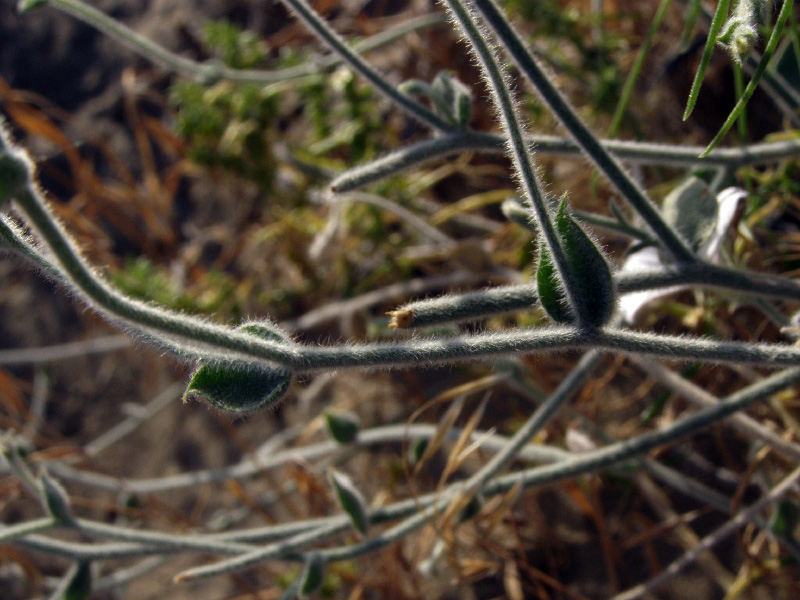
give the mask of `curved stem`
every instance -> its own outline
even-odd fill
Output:
[[[293,363],[298,358],[294,346],[287,343],[270,342],[201,320],[130,299],[120,293],[99,277],[85,261],[72,241],[51,213],[44,200],[32,184],[16,197],[20,207],[44,240],[53,254],[54,266],[81,295],[89,304],[110,315],[113,320],[120,320],[141,330],[142,327],[171,336],[176,336],[216,347],[240,352],[285,365]],[[285,338],[285,333],[276,328],[276,334]]]
[[[341,63],[342,59],[335,55],[320,58],[295,66],[272,71],[251,69],[235,69],[222,64],[210,63],[199,63],[172,52],[148,39],[116,20],[80,0],[47,0],[47,4],[60,10],[95,28],[116,40],[120,41],[138,54],[173,71],[195,77],[202,80],[217,78],[239,83],[269,84],[314,74]],[[413,18],[378,34],[362,40],[353,45],[352,50],[356,53],[365,53],[381,47],[413,31],[439,24],[443,21],[437,13]]]

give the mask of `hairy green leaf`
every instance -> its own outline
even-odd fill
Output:
[[[471,117],[472,98],[470,90],[456,78],[451,71],[440,71],[435,78],[431,86],[433,92],[431,99],[445,118],[462,128],[466,127]]]
[[[222,364],[211,363],[201,365],[194,373],[184,394],[184,401],[193,400],[200,400],[222,410],[240,413],[246,413],[272,405],[282,397],[291,383],[292,373],[286,369],[256,365],[249,365],[245,367]],[[270,324],[260,323],[247,323],[239,329],[265,339],[282,341],[284,339]]]
[[[609,266],[601,251],[573,218],[569,211],[565,194],[560,205],[556,216],[555,225],[566,259],[568,270],[565,276],[569,278],[574,297],[575,306],[570,306],[565,289],[545,244],[540,244],[540,254],[536,277],[538,294],[543,307],[551,318],[560,323],[578,323],[582,325],[598,327],[606,323],[613,313],[615,302],[615,293],[613,281]]]
[[[770,530],[777,535],[783,537],[791,537],[800,523],[800,506],[796,503],[787,499],[783,499],[777,503],[775,512],[769,524]]]
[[[447,122],[465,129],[471,117],[472,103],[471,90],[458,80],[451,71],[444,70],[438,73],[431,84],[416,79],[408,80],[397,86],[402,92],[429,100],[437,114],[444,118]]]

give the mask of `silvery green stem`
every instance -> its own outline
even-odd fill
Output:
[[[686,285],[692,285],[704,288],[736,291],[748,296],[777,298],[796,301],[800,301],[800,284],[792,280],[775,276],[702,263],[694,263],[664,267],[657,270],[621,273],[616,276],[617,289],[620,294]],[[484,317],[509,312],[532,309],[538,302],[535,286],[526,283],[498,287],[487,290],[449,296],[445,296],[408,303],[393,311],[398,321],[402,320],[408,328],[423,327]]]
[[[625,171],[613,156],[603,148],[598,139],[587,127],[552,83],[537,59],[528,49],[492,0],[469,0],[470,4],[474,4],[523,73],[530,81],[554,114],[561,122],[585,152],[596,164],[648,225],[666,248],[678,262],[692,262],[696,260],[694,254],[673,228],[667,224],[655,206],[645,193]]]
[[[579,221],[618,233],[649,245],[658,245],[655,239],[649,232],[619,220],[619,219],[582,211],[574,211],[573,215]]]
[[[344,194],[338,194],[329,200],[329,204],[348,204],[352,202],[360,202],[381,208],[396,215],[402,219],[414,230],[432,242],[447,247],[456,246],[456,241],[431,225],[406,208],[396,203],[376,195],[355,191]]]
[[[110,446],[118,442],[137,429],[143,422],[180,398],[185,388],[185,383],[174,383],[161,392],[146,405],[137,408],[134,414],[130,414],[126,419],[117,425],[105,431],[100,435],[83,446],[83,453],[87,456],[95,456]]]
[[[334,193],[342,193],[354,190],[436,159],[473,150],[482,150],[497,153],[507,153],[507,146],[502,136],[463,130],[455,130],[384,155],[368,163],[349,169],[331,181],[330,188]]]
[[[146,556],[165,553],[165,549],[154,546],[144,546],[139,544],[125,543],[116,543],[93,544],[78,542],[73,542],[36,534],[16,540],[15,544],[35,550],[68,558],[74,560],[83,560],[87,561],[119,559]]]
[[[202,81],[221,79],[239,83],[269,84],[314,74],[340,63],[342,59],[336,55],[318,58],[302,64],[273,71],[250,69],[235,69],[219,63],[199,63],[172,52],[148,39],[116,20],[80,0],[47,0],[47,4],[62,11],[95,28],[112,38],[119,41],[138,54],[173,71],[192,76]],[[442,23],[441,15],[432,14],[414,18],[354,44],[351,51],[360,54],[379,48],[411,32]]]
[[[164,556],[155,556],[146,558],[131,566],[126,568],[120,568],[106,575],[97,578],[93,583],[93,591],[112,590],[117,590],[131,581],[138,579],[151,572],[163,565],[166,559]]]
[[[616,212],[614,218],[603,215],[576,210],[571,215],[576,219],[590,225],[594,225],[635,239],[648,245],[658,246],[658,242],[649,232],[629,224],[627,220],[620,213]],[[502,203],[501,210],[508,219],[537,234],[536,228],[527,218],[527,212],[519,202],[517,198],[509,197]]]
[[[123,296],[94,274],[31,185],[16,197],[25,213],[45,240],[61,270],[69,276],[75,287],[97,307],[141,330],[151,329],[165,335],[161,346],[181,354],[181,348],[170,341],[170,337],[186,338],[220,349],[226,349],[281,365],[296,371],[307,371],[345,367],[373,367],[418,364],[423,361],[448,362],[514,353],[528,353],[571,348],[586,348],[595,343],[613,351],[615,342],[625,343],[624,351],[707,361],[738,361],[765,364],[772,366],[796,364],[800,350],[792,347],[701,341],[640,334],[631,338],[619,331],[613,336],[590,336],[576,329],[557,327],[542,330],[476,335],[440,340],[414,340],[403,343],[384,343],[331,347],[300,346],[268,341],[138,302]],[[709,285],[715,285],[715,278],[725,286],[745,285],[763,295],[785,293],[798,287],[777,278],[756,277],[731,269],[706,265],[696,265]],[[187,357],[194,358],[198,355],[189,348]]]
[[[192,568],[181,572],[174,578],[176,582],[186,581],[203,577],[207,577],[238,570],[276,558],[296,560],[302,560],[302,556],[296,552],[300,548],[317,543],[344,530],[352,527],[351,521],[347,515],[343,515],[342,522],[333,522],[299,534],[287,540],[271,544],[265,547],[208,566]]]
[[[507,145],[503,135],[473,131],[456,130],[388,153],[368,163],[351,168],[337,176],[331,183],[332,191],[339,193],[353,190],[420,166],[427,162],[465,152],[506,153]],[[705,147],[613,140],[599,140],[600,145],[619,159],[638,164],[651,164],[690,167],[699,165],[738,168],[743,166],[770,163],[791,158],[800,155],[800,140],[793,139],[749,145],[741,148],[716,148],[703,158],[698,158]],[[583,156],[581,146],[569,138],[536,134],[525,136],[526,141],[539,155]]]
[[[145,546],[154,546],[162,550],[186,552],[190,551],[205,552],[217,554],[239,554],[251,551],[255,548],[251,545],[239,542],[215,540],[205,535],[177,534],[171,534],[116,526],[83,519],[76,519],[71,529],[92,536],[98,536],[126,542],[135,543]]]
[[[575,458],[505,476],[490,483],[484,488],[484,495],[490,496],[508,491],[517,485],[529,487],[571,478],[618,464],[697,431],[751,404],[800,381],[800,369],[793,369],[779,373],[746,388],[730,396],[720,404],[658,430],[650,432],[629,440],[610,445],[598,450],[584,453]],[[460,489],[460,484],[451,486],[451,495],[440,494],[439,501],[376,537],[356,545],[324,551],[327,561],[351,559],[395,542],[422,526],[435,516]]]
[[[567,261],[565,253],[556,230],[536,172],[535,163],[523,136],[523,130],[514,101],[510,93],[508,83],[500,68],[495,51],[489,46],[488,37],[482,33],[475,15],[459,0],[444,0],[455,21],[459,26],[481,66],[490,89],[505,133],[508,138],[508,152],[512,160],[526,204],[542,235],[543,240],[552,259],[559,280],[563,286],[566,299],[579,325],[584,326],[584,316],[578,309],[580,303],[574,274]]]
[[[0,526],[0,543],[8,543],[29,535],[49,530],[59,526],[59,521],[51,516],[8,526]]]
[[[408,342],[360,344],[330,347],[301,346],[301,360],[294,365],[300,372],[352,367],[386,367],[425,363],[445,363],[514,354],[532,354],[549,351],[573,349],[600,349],[620,353],[641,354],[683,361],[694,360],[711,363],[740,363],[757,364],[772,368],[800,364],[800,347],[763,343],[729,341],[706,338],[693,338],[634,332],[609,328],[594,331],[577,329],[572,327],[548,327],[534,330],[515,330],[499,333],[482,333],[442,339],[419,338]]]
[[[6,366],[17,365],[32,365],[41,364],[94,354],[102,354],[131,348],[131,341],[129,337],[121,335],[113,335],[37,348],[28,348],[0,350],[0,365]]]
[[[464,271],[455,272],[437,276],[421,277],[395,283],[349,299],[331,302],[311,310],[294,320],[281,323],[281,326],[291,332],[313,329],[323,323],[345,318],[359,311],[367,310],[372,307],[416,295],[422,295],[428,292],[460,286],[468,287],[483,284],[486,278],[483,274]]]
[[[445,131],[454,127],[408,95],[401,92],[387,81],[385,77],[349,47],[343,39],[327,25],[325,21],[313,10],[305,0],[281,0],[289,7],[291,12],[300,19],[334,52],[372,84],[379,91],[390,100],[402,108],[410,115],[427,124],[435,129]]]
[[[293,448],[285,451],[264,453],[256,452],[256,456],[246,458],[240,463],[223,468],[183,473],[150,479],[125,479],[78,469],[59,463],[53,463],[49,467],[60,479],[99,489],[114,491],[122,489],[131,494],[150,494],[232,480],[244,479],[267,470],[276,468],[300,458],[306,461],[313,461],[338,453],[344,449],[333,440],[301,448]],[[432,439],[437,429],[432,425],[418,424],[409,426],[400,424],[383,426],[362,430],[352,448],[365,448],[382,443]],[[528,445],[520,454],[521,458],[532,461],[545,462],[560,460],[565,456],[561,450],[539,445]],[[509,440],[505,437],[477,430],[469,439],[473,442],[480,440],[487,451],[497,451],[506,446]],[[449,436],[457,436],[461,431],[455,428]]]
[[[112,38],[121,42],[134,51],[158,63],[176,71],[187,73],[197,77],[206,78],[213,72],[224,72],[229,71],[233,74],[237,71],[222,66],[202,65],[169,51],[155,43],[91,6],[79,0],[48,0],[48,4],[53,6],[92,26]]]
[[[176,336],[230,350],[263,354],[260,358],[285,364],[294,360],[295,352],[292,345],[286,343],[270,342],[201,320],[133,300],[121,294],[100,278],[85,261],[76,247],[47,206],[31,180],[28,187],[15,197],[20,207],[52,252],[54,265],[59,273],[64,275],[90,304],[114,318],[139,328],[143,327],[172,336]]]
[[[18,255],[31,263],[42,271],[45,275],[59,279],[60,274],[55,266],[42,253],[32,238],[24,233],[7,215],[0,214],[0,238],[3,241],[3,245],[9,248]]]
[[[534,485],[547,483],[575,476],[587,472],[593,472],[639,455],[694,433],[784,389],[800,382],[800,367],[782,371],[750,385],[727,397],[715,406],[703,409],[692,415],[662,428],[648,432],[634,438],[609,445],[597,450],[584,453],[573,459],[560,462],[554,465],[536,467],[503,477],[489,484],[486,489],[486,493],[502,493],[517,484]]]

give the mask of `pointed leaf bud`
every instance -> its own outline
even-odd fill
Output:
[[[365,536],[370,526],[369,515],[365,500],[360,492],[355,486],[350,478],[345,474],[332,470],[330,473],[330,479],[336,493],[339,503],[342,508],[349,516],[356,530]]]
[[[332,438],[340,444],[347,444],[353,442],[357,437],[360,426],[358,418],[354,415],[350,413],[340,412],[329,412],[324,414],[328,430]]]
[[[321,553],[317,552],[312,552],[307,556],[304,570],[301,577],[301,581],[298,593],[301,598],[305,598],[319,588],[323,583],[325,571],[325,560]]]
[[[40,481],[43,501],[45,508],[49,514],[60,522],[65,523],[69,523],[73,521],[68,494],[61,484],[50,476],[45,470],[40,475]]]
[[[570,214],[565,194],[556,215],[555,225],[566,260],[568,272],[564,275],[570,279],[570,286],[574,296],[575,307],[569,305],[565,289],[545,244],[541,245],[539,263],[536,276],[539,297],[544,309],[553,320],[562,323],[578,323],[586,326],[599,327],[606,323],[613,313],[615,304],[615,287],[609,266],[601,251]]]

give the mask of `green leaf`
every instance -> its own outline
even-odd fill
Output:
[[[662,210],[665,220],[676,229],[695,251],[713,235],[718,217],[718,202],[710,187],[700,178],[692,176],[667,195],[662,204]]]
[[[72,570],[71,577],[60,599],[67,600],[88,600],[91,594],[92,586],[91,563],[87,561],[80,561]]]
[[[555,225],[566,260],[569,272],[564,275],[569,278],[574,297],[575,307],[570,307],[564,286],[560,278],[545,243],[540,244],[540,254],[536,277],[538,294],[543,308],[552,319],[560,323],[577,323],[587,326],[598,327],[606,323],[613,313],[615,302],[614,284],[609,266],[601,251],[573,218],[569,211],[565,194],[556,215]]]
[[[321,553],[317,552],[312,552],[307,556],[304,571],[301,577],[301,581],[298,593],[301,598],[305,598],[319,588],[323,582],[325,570],[325,560]]]
[[[54,479],[46,472],[42,472],[40,476],[40,481],[44,504],[46,509],[51,516],[63,523],[69,523],[73,521],[68,494],[61,484]]]
[[[454,77],[454,72],[446,70],[438,72],[431,86],[432,93],[430,98],[439,113],[445,118],[463,128],[467,126],[471,117],[472,98],[470,89]]]
[[[452,71],[441,71],[436,76],[431,84],[416,79],[408,80],[399,85],[398,89],[404,93],[429,100],[437,114],[449,122],[462,128],[466,128],[471,118],[472,104],[472,97],[470,89],[454,77]]]
[[[538,232],[530,217],[530,212],[522,205],[520,197],[509,197],[501,203],[501,210],[506,218],[511,221],[530,231]]]
[[[199,400],[210,404],[219,409],[239,413],[246,413],[272,405],[282,397],[291,383],[292,375],[290,371],[281,368],[256,365],[243,366],[211,363],[201,365],[194,373],[184,394],[184,401]],[[262,338],[277,341],[284,341],[284,337],[269,324],[263,323],[249,323],[237,328]]]
[[[741,65],[743,56],[750,52],[753,46],[758,40],[758,28],[760,16],[756,10],[753,0],[739,0],[726,23],[722,27],[716,41],[727,50],[735,62]]]
[[[364,498],[348,476],[333,469],[330,473],[330,480],[338,499],[340,505],[350,518],[356,530],[360,532],[362,535],[366,535],[370,525],[369,513]]]
[[[728,13],[730,0],[720,0],[713,18],[706,44],[701,60],[692,85],[683,118],[684,122],[690,116],[694,108],[716,41],[719,32]]]
[[[457,520],[458,523],[462,523],[467,521],[479,514],[484,505],[483,497],[476,495],[469,499],[469,502],[460,510]]]
[[[360,426],[358,419],[353,415],[349,413],[344,413],[326,412],[324,415],[329,433],[334,440],[341,444],[348,444],[354,441],[357,437]]]
[[[407,456],[409,465],[412,467],[416,466],[420,461],[424,455],[429,444],[429,440],[424,438],[417,438],[410,443]]]
[[[571,323],[575,320],[567,304],[566,296],[560,282],[548,249],[545,243],[540,243],[540,253],[536,276],[538,297],[543,307],[550,318],[559,323]]]
[[[777,508],[770,522],[770,530],[775,534],[782,537],[792,537],[800,521],[800,507],[796,503],[786,499],[777,502]]]

